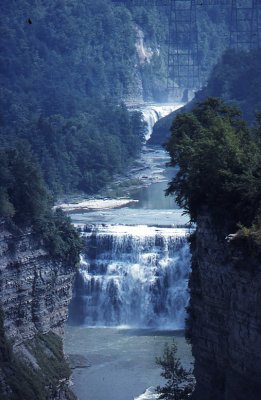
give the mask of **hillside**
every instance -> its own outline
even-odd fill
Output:
[[[13,0],[4,5],[1,16],[1,121],[1,145],[14,147],[18,141],[27,141],[31,146],[34,154],[38,160],[45,180],[52,192],[56,194],[64,192],[84,191],[90,193],[99,189],[111,178],[112,173],[121,171],[126,165],[126,160],[131,160],[139,150],[142,140],[144,128],[139,113],[131,116],[123,106],[118,106],[119,100],[140,87],[135,76],[137,59],[135,45],[135,33],[130,14],[124,7],[114,7],[107,2],[101,0],[92,5],[76,2],[69,5],[63,2],[55,1],[39,2],[33,6],[30,2],[25,1],[18,6]],[[118,23],[124,19],[125,24]]]
[[[130,115],[124,106],[119,106],[122,100],[132,102],[147,100],[160,101],[166,99],[168,24],[168,8],[153,5],[136,7],[126,3],[116,4],[108,0],[63,2],[59,0],[31,2],[26,0],[18,3],[12,0],[3,5],[1,12],[1,64],[0,75],[1,89],[0,94],[1,110],[0,121],[2,146],[16,147],[17,141],[28,141],[38,161],[44,178],[50,190],[56,195],[81,191],[89,194],[97,192],[111,179],[113,174],[122,172],[140,150],[145,128],[141,114]],[[225,46],[225,39],[219,33],[227,30],[228,13],[213,7],[199,10],[199,33],[200,57],[203,66],[202,75],[205,80],[209,70]]]
[[[227,50],[219,61],[212,70],[206,87],[196,93],[195,98],[182,109],[179,112],[187,111],[193,108],[197,102],[205,99],[210,96],[215,96],[221,98],[230,104],[234,104],[238,106],[242,112],[244,118],[250,123],[254,123],[255,119],[255,113],[261,109],[261,97],[259,89],[261,85],[261,71],[260,67],[261,61],[261,48],[247,52]],[[163,144],[169,136],[169,131],[173,120],[177,113],[177,111],[162,119],[155,125],[151,139],[151,144]]]

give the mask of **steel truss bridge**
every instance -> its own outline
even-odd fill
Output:
[[[199,89],[202,85],[200,74],[201,69],[199,57],[197,12],[200,7],[229,7],[230,13],[230,30],[228,40],[228,47],[236,49],[244,49],[248,50],[257,47],[261,45],[261,0],[153,0],[111,0],[116,4],[125,4],[129,6],[148,6],[168,7],[169,22],[168,43],[167,78],[167,92],[171,98],[181,89],[194,90]]]

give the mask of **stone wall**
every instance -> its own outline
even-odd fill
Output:
[[[224,233],[216,232],[209,216],[199,218],[197,231],[191,242],[192,254],[192,271],[189,282],[191,297],[189,307],[189,316],[187,334],[191,341],[195,365],[196,388],[192,400],[261,400],[261,259],[239,243],[225,239]]]
[[[0,229],[0,302],[3,328],[6,340],[16,360],[32,369],[32,373],[38,370],[43,381],[45,372],[41,370],[40,359],[43,364],[49,360],[41,360],[49,354],[50,363],[55,360],[61,364],[66,364],[63,354],[61,339],[65,322],[68,314],[68,306],[71,298],[74,275],[73,267],[51,258],[44,248],[40,239],[29,230],[21,232],[11,233],[2,222]],[[53,377],[49,377],[55,386],[59,387],[58,391],[53,387],[46,390],[50,392],[50,399],[54,398],[54,391],[60,399],[69,398],[62,394],[68,391],[68,376],[62,380],[62,373],[54,379],[58,382],[53,382]],[[2,385],[9,394],[6,398],[12,398],[12,388],[7,389],[9,384],[5,378],[5,369],[0,370],[0,390]],[[41,343],[41,347],[40,354],[38,343]],[[51,346],[47,345],[51,340]]]

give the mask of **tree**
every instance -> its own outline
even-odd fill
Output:
[[[156,391],[159,395],[159,399],[172,400],[187,400],[190,396],[194,389],[194,385],[195,381],[193,376],[191,370],[186,370],[182,365],[179,358],[177,356],[177,347],[173,339],[173,343],[169,346],[166,342],[162,358],[157,356],[156,360],[156,364],[160,366],[162,370],[161,376],[166,379],[166,383],[163,387],[158,386]]]
[[[253,136],[253,132],[240,117],[239,110],[225,104],[222,100],[215,98],[209,98],[196,106],[191,112],[178,115],[172,125],[172,135],[166,147],[170,154],[172,166],[179,166],[179,171],[169,185],[167,193],[176,195],[178,204],[190,214],[192,221],[196,220],[206,206],[218,224],[229,224],[231,229],[235,229],[239,221],[247,226],[251,225],[260,206],[261,197],[259,188],[261,183],[260,176],[261,154],[259,144]]]
[[[50,205],[50,199],[49,194],[45,187],[39,168],[32,155],[30,148],[26,142],[17,144],[17,148],[0,148],[0,157],[1,161],[0,172],[0,217],[14,217],[15,222],[20,223],[26,223],[29,225],[37,218],[46,212]]]

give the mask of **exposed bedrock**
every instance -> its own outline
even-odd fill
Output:
[[[209,217],[205,216],[198,219],[198,229],[191,241],[192,257],[192,271],[189,282],[191,297],[189,307],[189,318],[187,330],[187,334],[192,343],[192,351],[195,358],[195,366],[196,388],[192,400],[259,400],[261,396],[261,291],[261,259],[260,254],[255,253],[237,240],[226,241],[225,235],[215,229]]]
[[[0,367],[0,392],[4,399],[26,398],[27,388],[37,382],[38,387],[32,396],[36,396],[38,392],[43,392],[44,399],[70,399],[74,398],[68,389],[70,371],[64,358],[62,339],[63,327],[68,315],[68,305],[71,298],[74,269],[69,265],[53,259],[44,248],[40,239],[29,230],[13,234],[2,223],[0,235],[0,289],[1,333],[3,337]],[[25,387],[21,391],[16,382],[20,380],[24,382]]]

